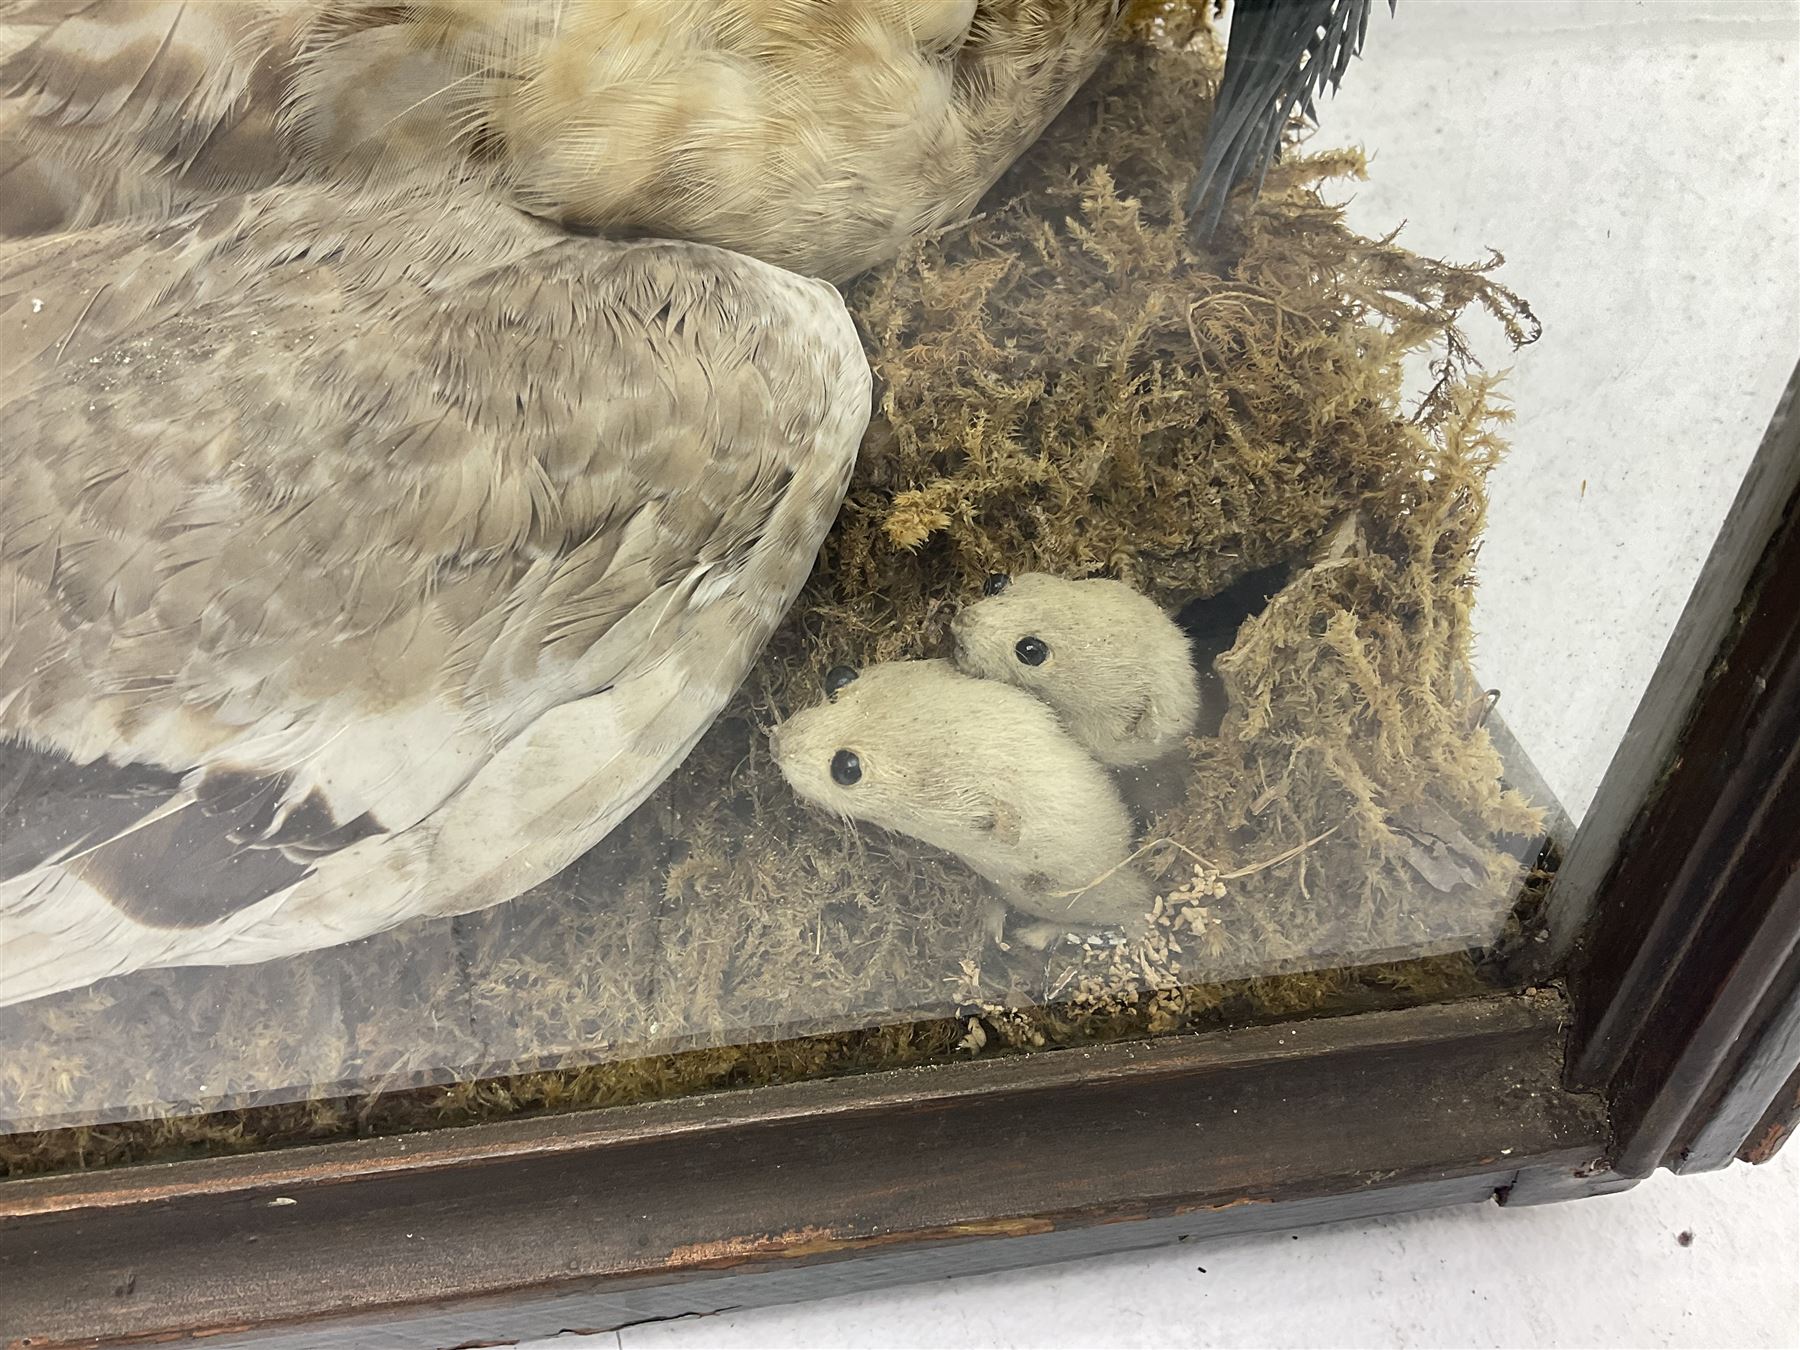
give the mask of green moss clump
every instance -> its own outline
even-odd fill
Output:
[[[1530,310],[1491,276],[1499,258],[1457,267],[1351,232],[1320,189],[1365,168],[1354,150],[1289,159],[1204,249],[1186,241],[1179,199],[1195,164],[1220,60],[1201,4],[1137,4],[1132,31],[1161,33],[1164,45],[1128,42],[987,200],[982,215],[916,245],[849,293],[879,381],[880,402],[849,497],[812,581],[733,705],[670,782],[599,849],[513,904],[258,968],[145,973],[0,1012],[0,1115],[22,1132],[0,1140],[0,1173],[336,1137],[1050,1044],[1455,996],[1480,986],[1468,948],[1500,932],[1520,882],[1519,842],[1541,828],[1533,807],[1508,789],[1467,674],[1474,558],[1505,411],[1456,329],[1471,305],[1495,314],[1517,342],[1533,336]],[[910,840],[850,830],[798,804],[767,760],[766,725],[817,698],[825,667],[940,653],[949,612],[992,570],[1112,574],[1175,606],[1265,564],[1306,557],[1335,521],[1359,521],[1360,545],[1298,575],[1217,664],[1231,704],[1220,734],[1195,741],[1174,804],[1151,824],[1145,858],[1166,891],[1158,935],[1136,948],[999,953],[979,931],[984,885],[953,860]],[[1419,407],[1404,407],[1402,364],[1429,351],[1439,382]]]

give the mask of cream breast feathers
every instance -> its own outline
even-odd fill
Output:
[[[1096,65],[1118,0],[427,0],[402,6],[371,0],[253,0],[226,5],[157,0],[26,0],[0,29],[17,51],[0,69],[0,168],[10,179],[0,232],[27,233],[134,213],[167,214],[228,191],[307,176],[350,182],[414,171],[437,183],[478,176],[531,212],[572,226],[713,243],[810,275],[840,280],[894,254],[908,236],[958,219],[1044,127]]]

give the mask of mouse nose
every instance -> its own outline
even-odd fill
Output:
[[[783,724],[772,728],[768,734],[768,742],[770,753],[773,758],[780,759],[780,747]]]

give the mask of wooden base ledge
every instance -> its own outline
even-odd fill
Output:
[[[0,1183],[0,1345],[9,1350],[206,1338],[210,1344],[437,1350],[706,1313],[1185,1240],[1313,1224],[1507,1195],[1517,1203],[1619,1188],[1605,1161],[1607,1130],[1601,1099],[1560,1087],[1566,1008],[1557,994],[1537,993],[767,1088],[378,1140]]]

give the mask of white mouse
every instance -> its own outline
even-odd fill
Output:
[[[1016,688],[958,673],[947,660],[884,663],[856,672],[840,666],[827,677],[828,701],[788,718],[771,733],[771,752],[787,781],[804,800],[844,817],[905,834],[955,855],[998,888],[1007,904],[1037,921],[1015,926],[1015,939],[1041,947],[1067,932],[1143,924],[1154,899],[1149,882],[1129,863],[1133,845],[1131,821],[1112,778],[1068,734],[1048,707]],[[997,905],[989,917],[996,938],[1005,914]]]
[[[1143,765],[1175,752],[1195,730],[1201,711],[1201,692],[1189,636],[1156,603],[1121,582],[1106,579],[1070,580],[1033,572],[1012,578],[999,573],[987,580],[983,598],[964,608],[952,623],[956,666],[965,673],[1025,690],[1053,708],[1070,735],[1095,758],[1111,766]]]

